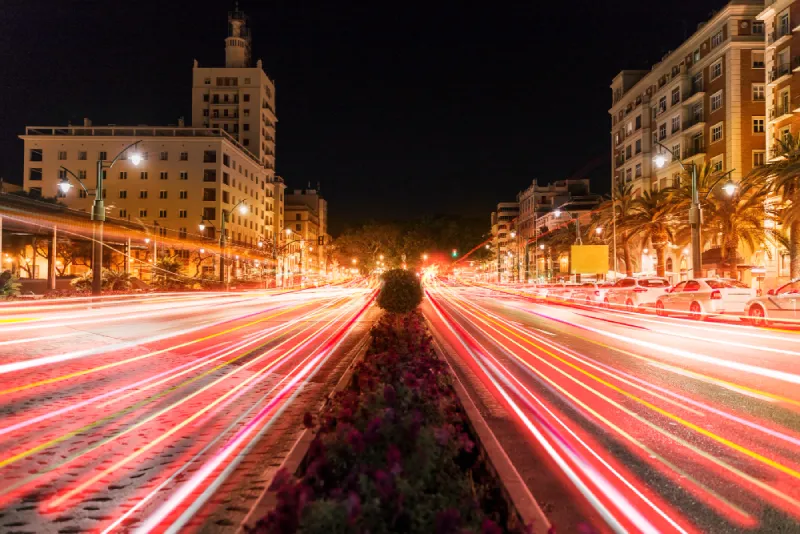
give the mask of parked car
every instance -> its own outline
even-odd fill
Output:
[[[675,314],[688,315],[694,319],[702,320],[715,315],[744,314],[747,302],[756,296],[756,290],[736,280],[731,279],[699,278],[681,282],[676,285],[665,295],[659,297],[656,306],[656,313],[660,316],[666,316]]]
[[[588,306],[595,305],[599,305],[603,304],[607,291],[614,285],[609,283],[605,283],[585,282],[573,290],[571,297],[572,301],[580,304],[584,304]]]
[[[746,315],[743,319],[758,326],[766,325],[775,322],[800,322],[800,279],[796,279],[774,290],[770,290],[766,295],[749,300],[745,305]]]
[[[659,297],[665,294],[671,285],[667,279],[659,277],[643,277],[641,278],[624,278],[619,280],[607,291],[603,301],[606,306],[623,307],[629,311],[643,311],[654,308]]]

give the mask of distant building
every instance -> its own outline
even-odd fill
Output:
[[[193,71],[192,108],[192,128],[185,127],[182,120],[175,126],[94,126],[87,118],[82,126],[29,126],[21,137],[24,142],[24,190],[47,196],[59,195],[60,201],[72,208],[90,212],[93,200],[91,192],[95,188],[97,160],[109,162],[129,144],[140,141],[135,151],[145,159],[137,166],[128,159],[134,150],[122,155],[112,168],[105,171],[104,196],[108,216],[138,222],[155,236],[182,239],[200,236],[199,223],[204,222],[204,237],[218,239],[223,213],[227,214],[226,232],[228,243],[254,247],[262,240],[278,242],[284,239],[284,183],[275,174],[275,85],[264,72],[259,60],[256,67],[250,67],[250,38],[244,14],[236,11],[229,14],[229,34],[226,40],[226,67],[199,67],[195,60]],[[59,192],[58,183],[68,178],[74,187],[65,194]],[[89,196],[62,166],[73,173],[76,179],[90,191]],[[241,201],[246,213],[231,210]]]
[[[287,190],[285,197],[285,211],[286,229],[291,230],[291,239],[299,239],[304,249],[302,262],[300,266],[303,273],[326,274],[328,267],[326,261],[326,248],[329,244],[327,202],[322,197],[318,189]]]
[[[514,274],[514,263],[512,258],[516,251],[516,247],[517,239],[511,237],[511,233],[514,229],[519,213],[519,204],[516,202],[502,202],[497,204],[497,210],[491,214],[492,236],[492,246],[495,256],[496,266],[496,277],[498,281],[509,281]]]

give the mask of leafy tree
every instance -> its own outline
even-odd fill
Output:
[[[385,272],[382,277],[383,283],[377,302],[378,306],[392,313],[407,313],[413,311],[421,302],[423,294],[419,279],[413,272],[402,269],[394,269]]]
[[[176,256],[163,256],[155,263],[153,278],[153,285],[162,289],[181,289],[185,288],[187,284],[181,272],[183,267],[181,262]]]
[[[10,299],[18,295],[21,287],[18,277],[14,276],[9,270],[4,270],[0,275],[0,297],[6,299]]]

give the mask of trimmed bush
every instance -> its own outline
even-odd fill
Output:
[[[285,471],[277,473],[270,488],[278,494],[276,508],[247,531],[259,534],[336,534],[340,533],[477,534],[521,533],[526,529],[516,526],[497,480],[490,473],[471,432],[467,418],[453,389],[446,364],[435,356],[430,336],[419,311],[406,314],[387,314],[371,329],[372,341],[365,359],[356,366],[349,388],[334,395],[331,402],[318,418],[306,413],[304,426],[316,429],[316,435],[305,458],[299,478]]]
[[[7,270],[0,273],[0,297],[7,299],[12,299],[19,294],[21,286],[18,277],[14,276],[10,271]]]
[[[422,288],[418,277],[413,273],[409,271],[401,269],[394,269],[386,272],[382,275],[383,285],[377,300],[378,306],[389,312],[396,313],[407,313],[415,310],[421,302],[423,295]]]

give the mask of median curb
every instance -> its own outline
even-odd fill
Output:
[[[334,387],[319,408],[318,413],[323,410],[335,394],[345,389],[350,383],[355,367],[364,357],[369,346],[370,334],[368,330],[349,352],[347,356],[353,355],[350,363]],[[281,464],[275,472],[276,474],[284,469],[290,473],[295,474],[301,465],[315,436],[314,430],[305,428],[291,448]],[[263,517],[273,510],[277,503],[277,494],[270,490],[274,476],[265,484],[265,487],[236,530],[237,534],[246,533],[245,527],[250,521],[254,522]],[[367,314],[372,314],[368,321],[372,324],[380,317],[380,313],[376,312],[368,309]]]
[[[516,512],[521,523],[530,527],[532,534],[547,534],[551,528],[551,524],[510,459],[478,408],[471,398],[447,357],[443,345],[447,344],[440,342],[430,321],[425,318],[429,330],[433,338],[433,346],[437,354],[449,366],[453,380],[453,387],[465,411],[473,431],[479,438],[478,446],[481,448],[496,476],[500,479],[506,501]]]

